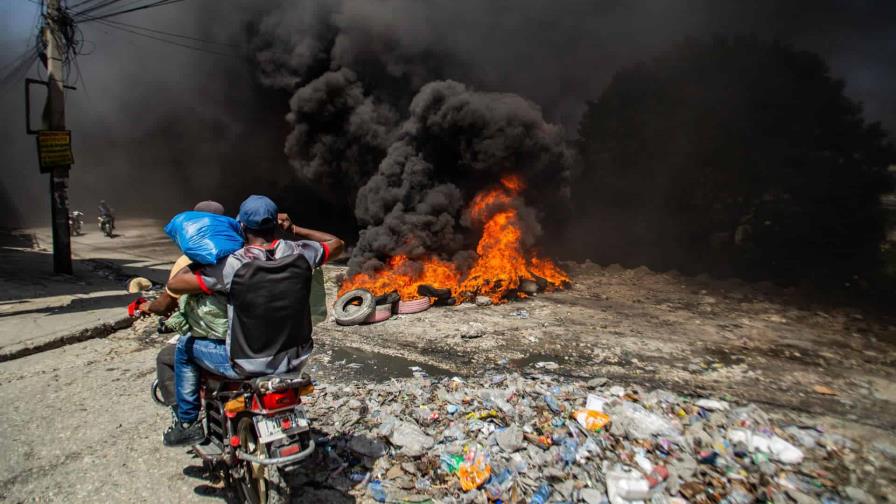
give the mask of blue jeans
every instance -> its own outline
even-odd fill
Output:
[[[178,341],[175,352],[175,384],[178,420],[184,423],[190,423],[197,420],[200,409],[200,366],[210,372],[232,379],[238,379],[242,378],[232,368],[225,340],[202,338],[195,338],[188,335],[181,337]]]

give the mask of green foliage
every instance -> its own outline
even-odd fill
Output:
[[[879,199],[892,185],[886,166],[896,161],[896,152],[879,125],[864,122],[860,105],[844,96],[844,82],[832,78],[825,62],[815,54],[751,38],[687,41],[657,58],[619,71],[597,101],[589,103],[580,125],[580,150],[585,167],[575,193],[577,208],[589,225],[583,244],[591,258],[604,261],[793,281],[807,279],[835,282],[877,270],[885,220]]]

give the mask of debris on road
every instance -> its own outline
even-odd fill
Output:
[[[132,294],[150,290],[154,286],[150,280],[143,277],[135,277],[128,282],[127,292]]]
[[[817,393],[823,395],[838,395],[836,394],[838,393],[829,387],[822,385],[814,385],[813,390]]]
[[[848,502],[856,495],[870,495],[881,489],[871,484],[866,489],[848,476],[860,462],[855,442],[805,425],[778,425],[754,404],[738,405],[710,398],[688,398],[666,391],[617,386],[606,380],[577,381],[548,374],[489,374],[474,378],[432,378],[421,372],[413,378],[329,387],[320,383],[308,405],[315,427],[321,430],[320,452],[328,471],[300,472],[294,485],[328,486],[361,501],[470,503],[501,502],[576,502],[620,504],[645,500],[653,503],[714,502]]]

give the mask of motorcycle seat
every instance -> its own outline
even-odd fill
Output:
[[[291,388],[300,388],[312,383],[309,375],[302,372],[292,372],[244,378],[245,379],[235,380],[203,370],[203,376],[209,389],[216,391],[245,389],[248,391],[259,391],[266,392],[283,390]]]
[[[236,380],[220,375],[203,370],[202,375],[208,389],[216,392],[227,391],[235,391],[245,388],[249,388],[246,380]]]

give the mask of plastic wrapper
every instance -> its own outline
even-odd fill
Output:
[[[458,468],[457,472],[461,486],[464,491],[469,491],[480,487],[484,482],[488,480],[491,474],[491,468],[489,462],[489,455],[485,450],[479,447],[470,447],[464,455],[464,461]]]
[[[584,410],[578,410],[573,413],[573,417],[583,427],[588,430],[594,432],[601,430],[610,422],[610,417],[602,412],[586,409]]]

